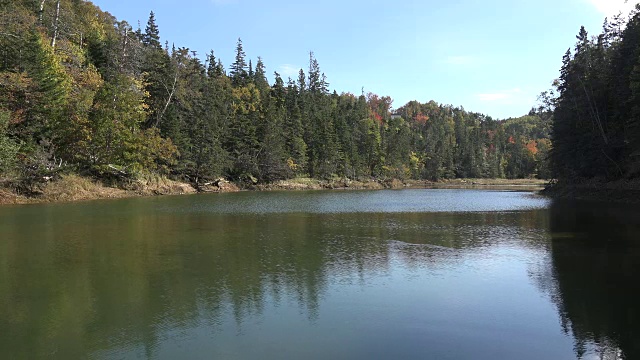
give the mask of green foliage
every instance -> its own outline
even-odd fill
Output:
[[[210,52],[204,65],[195,53],[186,48],[162,46],[155,15],[152,11],[144,30],[136,30],[86,1],[60,0],[61,12],[57,15],[56,2],[46,2],[42,12],[32,1],[4,3],[0,10],[0,109],[3,120],[0,135],[0,171],[7,171],[15,161],[31,178],[67,166],[100,174],[122,171],[135,173],[154,171],[190,179],[198,185],[223,177],[239,180],[267,182],[299,176],[363,179],[371,177],[437,179],[457,177],[520,177],[549,174],[545,159],[550,150],[548,111],[534,112],[525,117],[499,122],[489,117],[433,102],[426,103],[410,102],[393,113],[391,98],[369,93],[357,96],[329,91],[329,84],[314,54],[310,53],[307,73],[301,69],[296,79],[285,82],[276,72],[274,84],[268,83],[264,61],[247,59],[241,39],[237,42],[234,60],[227,75],[220,61]]]
[[[13,168],[16,162],[16,156],[20,146],[7,135],[7,131],[10,118],[10,113],[5,110],[0,110],[0,175],[10,172]]]
[[[584,27],[580,29],[574,49],[570,49],[564,54],[560,78],[555,82],[557,95],[548,101],[553,107],[553,148],[550,153],[553,173],[562,180],[599,177],[608,179],[631,178],[640,176],[640,109],[639,63],[640,49],[640,14],[637,10],[632,12],[627,23],[620,15],[604,23],[603,31],[599,36],[590,38]],[[543,147],[543,152],[549,152],[548,147]]]
[[[157,49],[161,49],[159,31],[158,27],[155,22],[155,15],[153,11],[151,11],[149,17],[142,40],[142,42],[146,47]]]
[[[234,86],[242,86],[246,85],[249,80],[249,74],[247,70],[246,55],[243,49],[242,40],[239,38],[237,42],[235,60],[231,67],[230,73],[229,74],[231,79]]]

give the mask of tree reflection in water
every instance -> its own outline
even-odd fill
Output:
[[[548,288],[558,308],[563,327],[575,338],[575,353],[579,358],[622,359],[640,359],[640,213],[622,205],[590,204],[579,202],[555,201],[550,208],[550,225],[552,236],[551,254],[553,285]]]
[[[19,358],[71,358],[175,357],[175,344],[195,344],[206,349],[222,349],[245,332],[257,333],[263,320],[277,339],[313,335],[371,338],[371,327],[366,334],[341,332],[339,327],[322,327],[323,323],[339,323],[368,299],[335,297],[340,292],[357,293],[392,279],[416,285],[405,277],[428,274],[418,289],[426,289],[415,308],[389,315],[376,341],[398,335],[399,323],[416,318],[443,321],[431,332],[432,338],[412,342],[406,336],[394,338],[385,346],[405,341],[418,353],[426,342],[432,348],[464,332],[457,328],[449,334],[442,330],[456,315],[460,325],[476,324],[480,330],[463,339],[473,339],[492,326],[509,334],[528,326],[505,315],[504,306],[525,317],[536,337],[515,333],[510,340],[526,343],[550,338],[571,355],[570,344],[557,328],[553,306],[543,299],[545,312],[520,311],[518,303],[535,304],[539,293],[518,270],[530,266],[532,279],[553,299],[566,333],[575,339],[575,353],[580,358],[640,359],[638,345],[640,252],[638,214],[625,209],[557,202],[548,210],[447,213],[321,213],[243,214],[201,211],[186,198],[163,200],[136,200],[99,204],[17,208],[0,213],[0,330],[0,350]],[[374,293],[381,299],[368,303],[389,311],[387,299],[411,306],[401,295]],[[438,298],[444,292],[461,301],[448,309]],[[533,290],[526,294],[496,295],[492,288],[507,294],[517,288]],[[321,349],[324,344],[311,341],[300,346]],[[485,342],[468,345],[468,350],[485,349]],[[359,312],[361,320],[379,312]],[[520,343],[507,350],[520,351],[524,345]],[[495,270],[484,278],[481,270]],[[421,295],[410,289],[405,296]],[[496,324],[495,317],[505,316]]]

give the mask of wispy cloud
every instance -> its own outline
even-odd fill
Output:
[[[621,12],[626,15],[628,13],[635,7],[636,1],[632,0],[624,1],[626,0],[588,0],[598,11],[607,16],[615,15]]]
[[[296,78],[299,72],[300,68],[300,67],[290,64],[284,64],[280,66],[279,66],[278,70],[277,70],[280,75],[284,78],[286,79],[287,77]]]
[[[485,93],[477,94],[476,96],[479,100],[487,102],[496,102],[498,101],[506,103],[511,103],[516,101],[518,97],[522,95],[522,89],[518,88],[508,90],[489,93]]]
[[[445,63],[452,65],[470,65],[475,64],[477,61],[476,57],[463,55],[463,56],[458,55],[456,56],[450,56],[445,59]]]

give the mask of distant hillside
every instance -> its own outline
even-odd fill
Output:
[[[84,0],[11,1],[1,0],[0,9],[0,178],[31,183],[66,173],[78,173],[106,179],[132,178],[150,172],[188,180],[197,185],[222,176],[238,182],[265,182],[302,176],[325,179],[339,177],[360,178],[437,179],[463,177],[548,177],[549,130],[544,114],[534,112],[522,118],[497,121],[487,116],[436,103],[411,102],[397,109],[398,116],[392,116],[392,99],[375,94],[329,93],[327,80],[312,52],[308,69],[300,70],[298,79],[284,79],[275,72],[275,81],[269,84],[263,59],[246,59],[241,39],[236,43],[236,57],[228,68],[211,52],[204,63],[187,48],[167,46],[162,40],[152,12],[144,29],[137,29]]]

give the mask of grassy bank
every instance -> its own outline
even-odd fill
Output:
[[[80,201],[85,200],[164,195],[191,194],[198,191],[190,184],[171,180],[164,177],[149,174],[140,177],[132,181],[108,184],[101,181],[76,175],[64,175],[55,180],[40,184],[33,191],[28,194],[18,191],[10,186],[0,186],[0,204],[23,204]],[[387,179],[383,180],[374,179],[362,181],[343,179],[322,180],[309,178],[297,178],[266,184],[250,185],[236,184],[222,180],[201,187],[200,192],[232,192],[241,190],[268,191],[285,190],[289,191],[302,190],[317,190],[340,189],[365,190],[416,188],[481,188],[504,189],[541,190],[545,184],[545,180],[529,179],[454,179],[435,182],[428,181]]]
[[[431,188],[486,188],[503,189],[540,190],[545,187],[549,180],[537,179],[502,179],[498,178],[492,179],[477,179],[471,178],[469,179],[448,179],[436,182],[432,182],[428,181],[424,182],[420,182],[415,185],[424,184],[424,187]]]
[[[164,195],[196,193],[196,191],[191,185],[171,180],[163,177],[152,175],[142,176],[134,181],[107,186],[103,182],[93,179],[76,175],[63,175],[58,179],[37,185],[27,193],[7,185],[0,187],[0,204],[21,204],[63,202],[99,199],[122,198],[141,196]]]
[[[257,185],[251,188],[262,191],[277,190],[311,190],[334,189],[379,189],[426,188],[451,188],[455,189],[474,188],[513,189],[542,190],[548,181],[537,179],[448,179],[435,182],[431,181],[417,180],[400,180],[396,179],[380,180],[357,181],[346,179],[320,180],[309,178],[297,178],[295,179],[285,180],[263,185]]]

